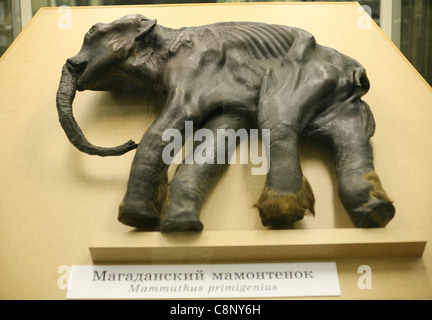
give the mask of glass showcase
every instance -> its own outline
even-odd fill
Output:
[[[21,30],[21,26],[19,5],[19,1],[5,0],[0,0],[0,57],[6,51],[9,46],[18,35]]]

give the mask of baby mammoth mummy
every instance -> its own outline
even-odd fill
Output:
[[[302,172],[298,154],[299,139],[306,135],[320,136],[328,141],[334,157],[340,199],[354,225],[360,228],[385,227],[394,216],[395,210],[375,171],[370,140],[375,130],[375,122],[369,107],[361,98],[368,92],[370,86],[365,70],[357,61],[334,50],[317,44],[313,36],[302,29],[279,25],[249,22],[230,22],[176,29],[164,27],[141,15],[130,15],[110,23],[98,23],[89,30],[79,53],[65,62],[57,95],[57,108],[61,125],[71,143],[81,151],[91,155],[106,156],[117,156],[136,149],[124,198],[119,209],[119,221],[128,226],[165,232],[186,231],[202,231],[200,211],[207,192],[229,162],[180,164],[172,180],[168,184],[167,171],[170,164],[162,160],[164,150],[170,142],[163,138],[164,132],[169,128],[185,134],[186,123],[193,123],[195,128],[203,128],[215,134],[221,129],[267,130],[271,135],[268,142],[269,167],[263,192],[255,205],[264,225],[273,228],[284,228],[301,219],[307,214],[314,214],[314,198],[311,187]],[[130,141],[121,146],[104,148],[93,145],[84,136],[73,116],[72,107],[76,91],[91,90],[107,91],[124,90],[125,86],[156,91],[165,97],[165,105],[155,121],[145,133],[139,144]]]

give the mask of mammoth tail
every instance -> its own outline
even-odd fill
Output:
[[[358,67],[353,70],[353,81],[354,87],[353,96],[358,97],[360,97],[364,95],[369,91],[370,87],[370,82],[367,75],[366,70],[362,67]]]

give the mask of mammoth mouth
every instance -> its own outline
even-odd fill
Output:
[[[66,65],[67,68],[74,77],[76,81],[76,89],[79,91],[84,91],[86,88],[86,84],[82,77],[84,73],[87,68],[88,62],[86,61],[77,62],[77,61],[70,59],[68,59]]]
[[[102,67],[94,64],[90,67],[87,61],[76,62],[73,58],[67,60],[66,67],[69,72],[74,77],[75,81],[76,90],[81,92],[86,90],[101,91],[116,91],[121,89],[126,85],[127,79],[121,79],[119,80],[110,76],[109,73],[113,70],[108,66]]]

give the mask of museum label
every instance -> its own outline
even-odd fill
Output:
[[[107,266],[103,265],[87,266],[72,266],[68,283],[67,299],[189,299],[212,298],[257,298],[341,296],[336,263],[332,262],[320,262],[318,263],[278,263],[242,264],[186,265],[125,265]]]

